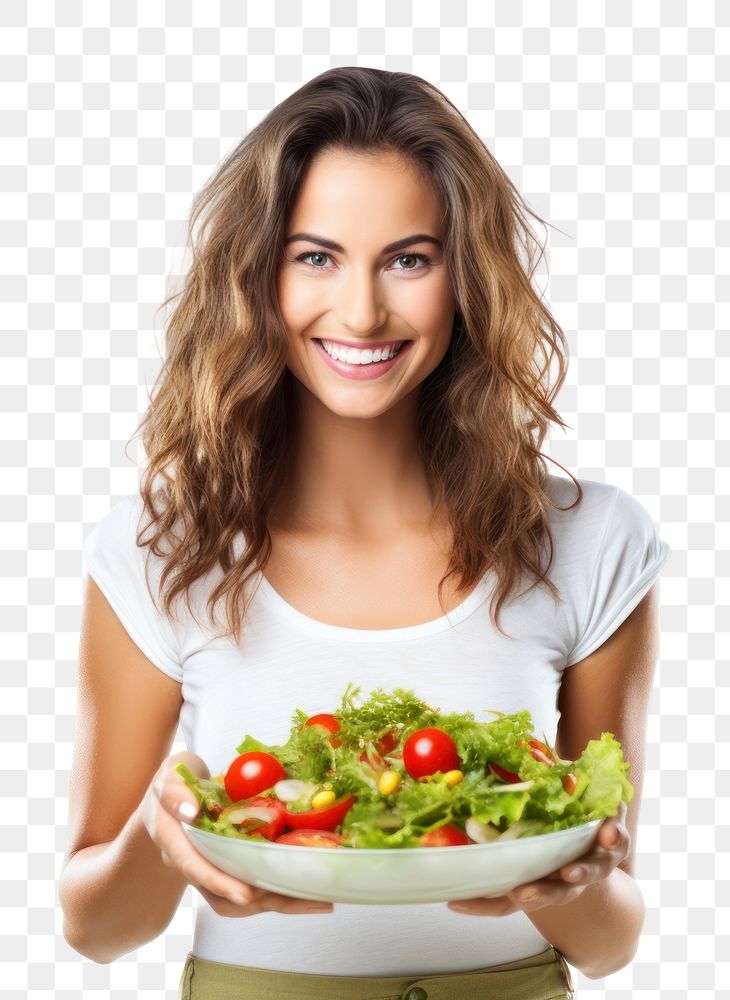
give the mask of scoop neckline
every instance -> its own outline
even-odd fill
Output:
[[[487,600],[489,579],[493,572],[488,570],[465,599],[455,608],[446,614],[426,622],[401,627],[382,629],[353,628],[325,623],[304,614],[284,599],[259,569],[259,592],[270,608],[307,632],[318,636],[358,643],[391,642],[407,641],[439,633],[458,625],[473,613]]]

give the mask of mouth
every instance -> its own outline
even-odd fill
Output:
[[[325,348],[322,339],[314,339],[317,351],[329,367],[340,374],[351,379],[372,379],[384,374],[392,369],[401,357],[408,353],[414,344],[411,340],[383,342],[383,346],[390,346],[398,344],[393,356],[385,360],[371,361],[357,361],[353,363],[334,358]],[[364,350],[377,350],[379,345],[373,345]],[[338,344],[335,340],[327,343]]]

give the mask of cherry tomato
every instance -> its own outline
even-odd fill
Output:
[[[293,830],[308,829],[333,831],[341,823],[345,816],[356,800],[354,795],[345,795],[337,799],[328,806],[297,813],[286,810],[286,823],[288,828]]]
[[[312,847],[330,847],[335,848],[341,846],[343,840],[342,836],[331,832],[315,829],[300,829],[288,832],[277,838],[276,843]]]
[[[392,731],[388,731],[379,739],[375,742],[375,746],[379,753],[384,756],[392,753],[398,744],[398,736]]]
[[[403,748],[403,761],[409,775],[416,779],[433,774],[438,771],[446,772],[460,768],[461,762],[454,742],[448,734],[436,728],[426,728],[415,732],[408,737]]]
[[[256,797],[245,803],[245,807],[260,808],[268,810],[271,817],[270,822],[260,826],[260,821],[250,819],[238,824],[240,831],[260,835],[269,840],[275,840],[284,832],[286,824],[286,809],[285,804],[277,799],[269,797]]]
[[[494,773],[509,783],[516,783],[522,780],[518,774],[507,770],[494,763],[490,763],[489,767],[492,771]]]
[[[224,785],[227,793],[233,802],[246,798],[257,795],[270,788],[279,780],[283,780],[286,776],[285,770],[281,763],[272,755],[262,751],[249,751],[238,756],[229,767],[224,778]]]
[[[467,835],[461,830],[453,824],[444,824],[446,825],[430,831],[419,838],[420,844],[425,847],[437,847],[458,846],[467,845],[471,842]]]
[[[331,733],[337,733],[340,729],[340,723],[334,715],[326,713],[321,713],[310,717],[305,724],[307,726],[316,726],[324,729]],[[333,747],[337,747],[341,745],[341,741],[337,739],[331,738],[330,742]]]

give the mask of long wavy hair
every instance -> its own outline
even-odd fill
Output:
[[[490,568],[496,580],[488,613],[498,630],[500,610],[526,573],[560,601],[559,592],[547,575],[554,557],[546,507],[555,505],[545,489],[549,477],[541,447],[551,422],[567,427],[551,404],[567,374],[567,344],[562,331],[533,287],[532,278],[544,251],[526,217],[543,222],[524,202],[500,165],[454,104],[435,86],[413,74],[363,67],[339,67],[319,74],[280,103],[234,147],[194,200],[187,232],[192,261],[180,291],[166,298],[160,309],[177,299],[168,319],[163,363],[146,412],[131,441],[141,432],[148,463],[139,487],[153,537],[136,542],[166,559],[159,583],[165,614],[174,618],[173,603],[183,595],[191,616],[190,587],[218,565],[223,572],[207,599],[207,614],[216,628],[215,606],[225,600],[223,633],[238,642],[252,596],[247,584],[267,563],[273,543],[266,523],[284,483],[293,447],[293,377],[286,365],[287,335],[277,301],[276,277],[290,215],[311,159],[324,150],[397,153],[409,159],[433,185],[442,205],[445,253],[457,305],[450,345],[441,362],[420,386],[418,447],[439,508],[445,510],[454,533],[450,564],[437,589],[441,607],[446,579],[459,574],[458,592],[467,594]],[[580,483],[571,475],[579,493],[569,510],[583,499]],[[558,369],[551,389],[551,363],[555,358]],[[545,567],[540,564],[546,544],[550,554]],[[239,555],[235,551],[236,538],[245,540]]]

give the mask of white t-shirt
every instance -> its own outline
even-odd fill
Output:
[[[271,745],[286,741],[295,706],[310,714],[336,710],[348,681],[360,685],[364,697],[374,688],[410,687],[423,700],[445,711],[473,711],[477,719],[489,719],[484,710],[531,711],[535,733],[554,741],[559,717],[556,705],[562,671],[592,653],[613,633],[650,589],[671,551],[641,503],[617,486],[579,479],[585,496],[577,508],[563,512],[548,508],[555,545],[550,577],[564,599],[558,606],[542,585],[503,606],[500,624],[513,639],[501,635],[489,621],[488,602],[495,579],[490,570],[464,602],[447,616],[408,627],[380,630],[351,629],[314,621],[288,604],[262,576],[244,625],[241,644],[199,628],[187,612],[182,625],[158,615],[144,582],[146,550],[134,544],[143,503],[136,493],[119,501],[93,529],[84,544],[84,567],[98,584],[136,645],[158,668],[182,684],[181,730],[186,748],[202,757],[213,775],[226,770],[246,732]],[[333,913],[291,916],[272,912],[244,918],[220,917],[197,892],[193,955],[207,960],[284,971],[330,975],[377,976],[421,975],[470,970],[526,958],[551,947],[522,911],[499,917],[476,917],[450,912],[445,903],[393,906],[335,904]],[[198,622],[206,623],[204,597],[223,572],[219,567],[193,586],[191,597]],[[561,508],[571,504],[577,492],[571,480],[551,474],[547,490]],[[156,595],[161,559],[150,554],[149,579]]]

